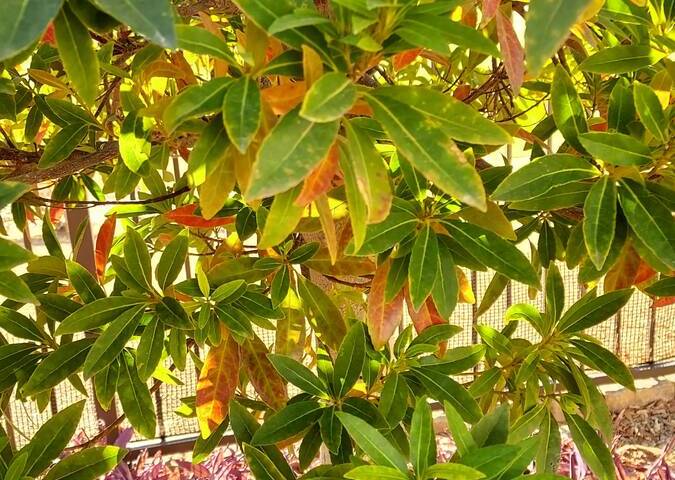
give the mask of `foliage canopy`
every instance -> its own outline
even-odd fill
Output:
[[[156,419],[151,393],[192,361],[200,371],[197,391],[180,409],[200,427],[193,457],[203,460],[231,426],[257,479],[296,479],[279,450],[302,438],[298,455],[304,472],[324,445],[333,464],[316,467],[302,478],[491,478],[507,480],[521,476],[531,462],[542,477],[556,471],[561,439],[552,411],[561,408],[580,451],[599,479],[615,478],[610,452],[611,423],[604,399],[583,368],[599,370],[630,389],[633,377],[619,359],[584,331],[616,314],[637,287],[665,306],[675,295],[675,248],[672,101],[675,0],[213,0],[5,0],[0,3],[0,209],[8,207],[19,230],[39,218],[48,255],[39,257],[0,236],[0,330],[0,399],[16,396],[46,409],[53,389],[66,381],[86,395],[83,381],[93,381],[96,401],[107,410],[117,396],[127,419],[141,437],[155,437]],[[17,452],[0,430],[0,477],[91,480],[115,467],[126,451],[89,442],[52,467],[73,436],[85,404],[81,401],[56,414]],[[486,312],[511,280],[528,285],[531,297],[544,296],[545,311],[524,303],[509,308],[502,328],[477,325],[478,344],[447,348],[448,340],[461,330],[451,323],[457,302],[478,303],[478,315]],[[110,205],[96,239],[95,270],[79,264],[77,237],[73,255],[66,255],[53,228],[65,209]],[[452,463],[438,464],[429,397],[443,404],[458,451]],[[590,288],[579,302],[566,306],[561,261]],[[484,298],[476,299],[466,272],[490,270],[495,272]],[[515,336],[519,323],[536,331],[536,342]],[[413,324],[399,332],[405,305]],[[271,347],[260,338],[265,329],[276,337]],[[471,383],[455,381],[461,373],[475,376]]]

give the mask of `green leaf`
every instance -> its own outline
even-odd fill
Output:
[[[319,287],[310,281],[299,278],[298,285],[298,293],[303,302],[303,307],[306,312],[311,312],[313,320],[312,326],[322,341],[332,348],[337,348],[344,337],[347,330],[344,320],[340,311],[328,295]]]
[[[577,415],[569,414],[565,413],[565,418],[569,427],[572,438],[582,457],[597,477],[601,480],[616,480],[614,461],[611,453],[603,441],[596,432],[584,419]]]
[[[480,32],[459,22],[454,22],[447,17],[427,14],[418,14],[416,15],[408,15],[404,18],[396,32],[397,35],[413,45],[427,49],[444,56],[449,56],[452,52],[450,48],[450,44],[495,57],[500,57],[499,51],[494,43]]]
[[[603,372],[613,380],[631,390],[635,390],[634,380],[630,371],[614,354],[601,346],[595,343],[579,339],[572,339],[571,342],[583,355],[588,360],[583,362],[594,368]]]
[[[0,271],[4,271],[27,262],[34,257],[32,253],[12,241],[0,237]]]
[[[343,412],[337,412],[336,414],[357,446],[363,450],[376,464],[397,469],[402,472],[407,473],[407,462],[400,452],[376,429],[367,422],[350,414]]]
[[[492,199],[507,201],[527,200],[543,194],[555,187],[595,177],[600,173],[588,161],[578,157],[566,154],[553,154],[538,158],[512,173],[499,185],[492,195]]]
[[[482,416],[480,408],[474,399],[464,387],[448,376],[429,368],[424,367],[422,368],[412,368],[413,372],[427,390],[431,396],[438,400],[443,402],[447,401],[457,410],[466,422],[473,423],[479,420]]]
[[[419,220],[409,212],[396,211],[392,210],[388,217],[382,222],[368,226],[366,230],[366,237],[360,249],[355,251],[348,247],[346,253],[350,255],[367,256],[383,252],[387,250],[403,240],[415,231],[418,224]]]
[[[419,397],[416,403],[411,422],[410,433],[411,460],[416,473],[419,477],[426,471],[428,466],[433,465],[436,461],[436,442],[431,408],[427,401],[426,397]]]
[[[127,418],[134,429],[142,436],[149,439],[155,438],[156,426],[156,418],[154,404],[149,390],[145,382],[139,378],[134,358],[129,352],[124,351],[121,360],[120,373],[117,390],[119,399]]]
[[[329,122],[340,119],[352,106],[355,102],[357,98],[357,92],[356,88],[350,79],[346,77],[344,73],[338,72],[329,72],[320,77],[311,87],[307,92],[304,98],[300,112],[300,116],[307,120],[320,123]]]
[[[125,311],[135,306],[146,302],[143,299],[119,296],[100,299],[85,305],[64,319],[62,323],[57,327],[55,334],[60,335],[72,334],[96,328],[105,325],[116,318]]]
[[[176,48],[177,44],[173,15],[169,0],[94,0],[95,4],[102,10],[142,35],[152,42],[164,48]]]
[[[613,179],[604,175],[591,189],[584,205],[583,231],[585,244],[590,258],[597,269],[601,269],[605,262],[610,251],[615,235],[617,207],[617,192],[616,185]]]
[[[150,157],[151,153],[151,144],[150,139],[153,122],[151,118],[140,115],[138,111],[132,111],[127,114],[122,123],[119,139],[119,151],[123,161],[131,172],[138,173],[141,168]]]
[[[409,480],[408,476],[395,468],[376,465],[363,465],[355,468],[344,474],[344,478],[355,480],[370,480],[374,479],[383,480]]]
[[[95,376],[94,381],[95,392],[97,400],[104,410],[108,411],[112,403],[117,387],[120,372],[118,360],[114,360],[109,367]]]
[[[56,16],[63,4],[63,0],[8,0],[0,3],[0,16],[3,20],[0,24],[0,60],[6,60],[19,54],[32,45],[46,29],[51,20]]]
[[[59,54],[69,79],[84,102],[89,105],[94,105],[97,96],[100,78],[98,58],[94,50],[92,41],[87,28],[72,11],[66,3],[54,21],[55,34],[58,46]]]
[[[592,132],[583,134],[579,138],[580,142],[593,157],[609,164],[630,166],[631,165],[642,165],[652,161],[651,152],[648,147],[633,137],[621,133],[609,132]]]
[[[484,447],[473,450],[459,459],[460,463],[473,468],[481,472],[489,479],[494,479],[498,478],[506,472],[514,461],[519,455],[521,450],[519,446],[497,444]]]
[[[365,219],[355,230],[354,225],[358,220],[352,219],[352,227],[354,234],[355,249],[358,250],[361,245],[366,223],[377,223],[383,221],[389,213],[392,202],[392,193],[387,170],[381,156],[366,133],[353,122],[344,122],[348,146],[346,158],[341,155],[340,162],[343,172],[348,169],[354,177],[351,181],[352,187],[356,190],[355,195],[364,200],[367,207],[367,222]],[[354,201],[350,201],[350,217],[354,215]],[[350,186],[347,182],[347,175],[345,174],[346,187],[349,191]],[[357,236],[358,232],[362,236]]]
[[[667,296],[675,296],[675,275],[670,277],[663,277],[656,282],[645,288],[645,292],[651,295],[660,296],[664,297]]]
[[[666,117],[656,94],[650,86],[635,81],[634,86],[634,100],[637,113],[642,123],[653,136],[662,143],[667,143],[669,139],[669,135],[668,131],[669,123]]]
[[[443,464],[437,464],[429,467],[422,478],[430,480],[431,479],[458,480],[478,480],[486,476],[478,470],[456,463],[445,463]]]
[[[66,159],[86,137],[88,130],[88,126],[84,124],[72,124],[65,127],[51,137],[43,152],[38,164],[39,168],[44,169],[50,167],[59,163]]]
[[[77,428],[86,402],[82,400],[63,409],[47,420],[33,436],[30,442],[21,449],[17,454],[27,453],[27,461],[24,474],[36,477],[46,469],[63,451],[69,443]]]
[[[246,193],[246,198],[253,199],[272,196],[285,191],[295,186],[311,172],[321,161],[325,157],[335,138],[339,125],[338,121],[323,123],[314,123],[300,117],[298,107],[284,115],[265,138],[260,147],[256,161],[253,165],[248,189]]]
[[[122,351],[130,339],[134,334],[139,324],[145,309],[145,305],[141,305],[130,308],[118,316],[97,339],[86,358],[83,367],[84,378],[88,379],[110,364]]]
[[[196,85],[185,88],[179,95],[175,97],[169,105],[164,111],[163,118],[166,128],[170,131],[174,130],[184,122],[189,119],[201,116],[221,110],[225,94],[233,79],[226,77],[218,77],[200,85]]]
[[[675,269],[675,223],[669,210],[662,203],[640,184],[628,179],[619,180],[619,199],[622,210],[634,234],[640,239],[647,249],[653,253],[658,259],[672,270]]]
[[[0,306],[0,328],[4,330],[8,333],[18,338],[36,341],[40,343],[44,341],[44,335],[38,327],[35,321],[25,316],[17,311],[4,306]]]
[[[604,321],[613,315],[628,302],[634,290],[629,288],[628,289],[616,290],[594,298],[589,297],[587,301],[581,300],[574,305],[564,314],[559,323],[558,330],[562,333],[567,333],[580,332]]]
[[[534,287],[539,287],[539,278],[528,259],[516,246],[494,233],[469,223],[452,220],[443,220],[442,224],[454,239],[464,247],[472,256],[485,265],[510,278]]]
[[[187,231],[185,231],[176,236],[165,248],[155,269],[155,275],[157,282],[162,290],[173,284],[184,266],[187,255],[189,241]]]
[[[550,324],[557,322],[564,309],[565,303],[565,295],[564,282],[557,265],[553,263],[549,268],[546,275],[545,294],[546,311]]]
[[[560,64],[556,69],[551,86],[551,104],[556,125],[566,141],[578,151],[584,152],[584,146],[579,140],[579,135],[586,133],[588,129],[585,112],[578,93],[572,80],[565,69]]]
[[[5,181],[0,181],[0,211],[20,198],[22,195],[30,190],[30,186],[24,183]]]
[[[147,246],[144,240],[135,229],[128,227],[126,233],[126,237],[124,243],[124,259],[128,270],[130,274],[137,283],[147,289],[151,289],[152,281],[152,276],[151,261]]]
[[[366,341],[364,325],[361,321],[356,321],[342,341],[335,360],[333,376],[333,382],[337,397],[342,398],[349,392],[360,376],[366,356]]]
[[[176,25],[175,28],[177,39],[177,45],[179,49],[224,60],[232,66],[236,68],[237,64],[233,54],[224,40],[204,28],[188,25]]]
[[[234,81],[224,98],[223,107],[223,121],[228,135],[234,146],[242,153],[247,150],[259,128],[262,116],[262,110],[260,90],[256,81],[249,77],[242,77]]]
[[[460,456],[464,456],[469,452],[477,448],[476,442],[467,427],[462,417],[449,401],[444,401],[444,411],[445,411],[449,429],[452,434],[453,440],[457,446],[457,450]]]
[[[525,41],[525,53],[528,70],[532,75],[537,75],[550,57],[552,57],[568,36],[570,28],[577,23],[589,4],[589,0],[573,0],[563,3],[553,0],[534,0],[530,2],[526,20]]]
[[[43,480],[94,480],[109,472],[117,466],[126,455],[128,450],[114,446],[103,446],[84,449],[65,458],[49,471]]]
[[[406,157],[415,168],[440,189],[456,197],[465,203],[481,210],[485,208],[485,194],[480,177],[473,166],[469,163],[462,152],[454,143],[444,128],[444,123],[435,120],[430,126],[429,118],[434,112],[426,111],[418,105],[406,103],[382,94],[376,90],[374,94],[369,94],[366,99],[374,112],[374,116],[383,126],[401,154]]]
[[[628,125],[634,121],[636,117],[636,112],[634,102],[633,93],[627,80],[624,78],[617,81],[610,95],[608,109],[607,121],[609,130],[613,130],[628,134],[629,132]]]
[[[274,367],[285,380],[299,388],[304,392],[321,397],[324,397],[327,393],[326,385],[311,371],[301,363],[285,355],[281,355],[269,354],[268,357]]]
[[[302,184],[297,186],[275,196],[265,223],[260,241],[258,243],[258,248],[265,249],[280,244],[289,235],[295,230],[302,217],[305,207],[296,205],[295,201],[302,190]]]
[[[536,456],[535,464],[537,472],[541,474],[545,472],[555,472],[558,470],[561,452],[561,440],[560,429],[557,422],[550,411],[546,411],[545,416],[540,425],[538,435],[541,439]]]
[[[190,330],[194,328],[193,323],[182,305],[174,297],[163,297],[160,302],[156,304],[156,311],[161,320],[168,325],[175,328],[183,330]]]
[[[323,408],[315,401],[299,401],[290,404],[265,419],[265,421],[253,435],[251,442],[256,445],[271,445],[295,436],[309,427],[320,418]]]
[[[439,252],[438,243],[436,235],[428,224],[419,231],[413,245],[408,273],[408,278],[409,290],[413,306],[416,311],[420,308],[433,289],[439,268]]]
[[[304,26],[324,24],[329,24],[330,20],[327,18],[314,11],[308,10],[301,10],[299,9],[294,12],[290,13],[278,18],[269,26],[268,31],[269,35],[274,35],[280,32]]]
[[[8,299],[21,303],[37,303],[37,299],[29,287],[23,279],[10,271],[4,271],[0,277],[0,296],[4,296]]]
[[[336,406],[329,406],[331,407],[325,408],[319,422],[321,438],[331,452],[337,454],[339,451],[342,439],[343,431],[342,425],[336,415]]]
[[[200,434],[196,438],[192,453],[192,459],[193,463],[200,463],[206,460],[213,451],[221,442],[226,432],[229,425],[229,417],[226,418],[205,440]]]
[[[600,49],[599,51],[585,59],[579,66],[584,71],[595,73],[616,74],[632,72],[648,67],[659,61],[664,56],[661,53],[651,49],[649,45],[619,45],[613,47]]]
[[[28,396],[32,396],[50,389],[58,385],[73,374],[79,371],[93,343],[93,339],[82,339],[76,341],[64,344],[60,346],[41,361],[38,365],[22,388],[24,395]]]
[[[84,303],[90,303],[98,299],[104,298],[106,296],[104,291],[89,271],[79,264],[70,260],[66,260],[66,270],[71,283]]]
[[[276,463],[271,460],[264,452],[244,442],[243,447],[244,454],[248,465],[256,480],[284,480],[284,477],[279,470]]]
[[[509,206],[510,210],[539,211],[549,211],[578,206],[583,204],[591,187],[589,183],[579,181],[558,186],[551,189],[543,194],[527,200],[511,202]]]

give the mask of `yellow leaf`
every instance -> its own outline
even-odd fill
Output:
[[[328,198],[326,194],[322,194],[316,199],[315,204],[319,213],[319,217],[325,237],[327,246],[330,254],[331,262],[334,265],[337,259],[338,251],[338,244],[335,224],[329,204]]]
[[[487,211],[483,212],[473,207],[468,207],[459,212],[460,216],[471,223],[492,231],[497,234],[508,240],[516,240],[516,235],[512,225],[501,209],[495,202],[487,201]]]
[[[317,52],[307,45],[302,45],[303,57],[303,69],[304,79],[308,89],[311,85],[323,75],[323,63]]]
[[[205,182],[199,187],[200,200],[199,198],[202,215],[205,219],[211,219],[224,205],[228,197],[227,194],[234,188],[235,178],[234,157],[231,153],[232,149],[230,146],[225,156],[219,160],[212,172],[206,176]]]

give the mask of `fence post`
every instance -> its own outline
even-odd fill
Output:
[[[67,209],[66,214],[70,241],[73,249],[73,257],[75,261],[85,267],[92,275],[96,276],[95,255],[94,243],[91,228],[88,209]],[[108,411],[104,410],[96,398],[94,397],[95,408],[98,421],[103,425],[98,427],[103,429],[114,422],[117,418],[117,414],[114,401]],[[115,428],[110,431],[106,438],[106,442],[110,444],[114,443],[118,435],[118,429]],[[84,229],[80,238],[80,244],[76,246],[78,230]]]

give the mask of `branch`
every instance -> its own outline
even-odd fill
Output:
[[[67,208],[87,208],[95,206],[108,205],[144,205],[162,202],[176,197],[191,190],[187,185],[177,190],[158,196],[144,199],[134,200],[106,200],[102,201],[92,200],[56,200],[31,194],[27,194],[25,198],[28,202],[35,204],[48,206],[53,205],[58,205]],[[68,205],[75,205],[75,207],[68,207]]]
[[[40,156],[32,152],[25,152],[16,150],[11,154],[6,151],[10,150],[5,148],[0,150],[0,158],[7,159],[15,158],[20,159],[26,159],[27,164],[20,166],[11,174],[4,179],[33,185],[46,181],[59,179],[79,172],[103,163],[107,163],[119,156],[118,142],[107,142],[97,151],[93,153],[87,153],[79,151],[75,151],[65,160],[51,167],[44,169],[39,169],[36,163],[32,162],[28,163],[35,155]],[[15,156],[10,158],[11,155]]]

